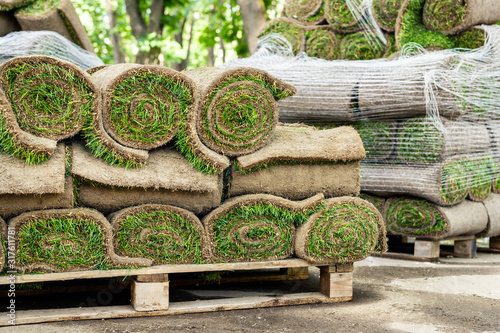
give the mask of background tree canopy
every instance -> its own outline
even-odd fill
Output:
[[[284,0],[105,0],[72,0],[92,42],[97,55],[106,63],[132,62],[148,64],[160,64],[180,70],[199,67],[217,65],[234,58],[247,56],[255,50],[256,37],[266,21],[280,16]]]

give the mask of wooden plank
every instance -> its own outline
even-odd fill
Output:
[[[353,272],[354,268],[353,263],[347,263],[343,264],[336,264],[336,272],[338,273],[342,273]]]
[[[169,282],[142,282],[132,281],[131,286],[131,304],[135,311],[150,311],[165,310],[169,308]]]
[[[309,274],[308,267],[292,267],[287,269],[287,273],[286,278],[289,279],[305,279],[309,278]]]
[[[136,281],[141,282],[167,282],[169,281],[168,274],[157,274],[153,275],[139,275],[136,277]]]
[[[353,272],[343,273],[330,273],[331,269],[328,267],[320,267],[320,292],[328,297],[350,297],[352,300],[353,290]]]
[[[352,300],[352,297],[336,297],[330,298],[318,292],[290,294],[273,297],[265,296],[244,297],[240,298],[209,300],[201,300],[185,302],[179,302],[171,303],[168,310],[154,311],[135,311],[133,307],[129,305],[125,306],[116,306],[89,308],[78,308],[38,310],[34,310],[24,311],[20,310],[16,312],[16,325],[75,320],[122,318],[171,315],[194,313],[257,308],[276,306],[283,306],[322,303],[343,302]],[[0,326],[8,326],[5,313],[0,313],[1,319]]]
[[[477,251],[476,240],[474,237],[473,239],[461,240],[455,240],[454,243],[454,251],[453,255],[456,257],[465,258],[472,258],[476,257]]]
[[[500,237],[491,237],[489,241],[489,245],[490,249],[500,250]]]
[[[440,246],[439,241],[431,240],[433,241],[423,240],[417,240],[415,241],[414,252],[414,256],[418,257],[427,258],[439,258],[439,254]]]
[[[407,260],[422,262],[438,262],[440,258],[428,258],[416,257],[416,256],[404,253],[388,252],[384,252],[386,253],[372,253],[371,256],[377,257],[381,257],[390,259]]]
[[[104,278],[124,276],[147,275],[181,273],[204,272],[213,271],[236,270],[247,270],[277,268],[300,267],[306,267],[317,266],[302,259],[288,259],[286,260],[281,260],[262,262],[228,263],[210,264],[195,264],[173,265],[161,265],[135,269],[98,270],[81,271],[54,273],[16,275],[16,283],[22,283],[69,280],[81,279]],[[0,285],[6,285],[10,284],[7,275],[0,277]]]

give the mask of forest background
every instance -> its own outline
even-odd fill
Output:
[[[89,35],[98,56],[107,64],[127,62],[146,64],[159,64],[179,70],[218,65],[228,60],[249,55],[256,50],[257,37],[267,21],[280,16],[284,0],[104,0],[72,0],[78,14]]]

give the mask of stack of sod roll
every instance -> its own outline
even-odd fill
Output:
[[[326,131],[345,125],[354,127],[361,137],[368,156],[361,161],[361,187],[366,199],[373,203],[385,216],[388,232],[397,235],[442,238],[463,235],[477,235],[500,236],[499,192],[500,176],[500,113],[500,74],[498,46],[500,39],[500,26],[482,26],[488,36],[487,43],[473,52],[453,49],[409,55],[390,61],[382,59],[362,61],[327,61],[303,55],[287,54],[274,44],[264,45],[257,53],[248,58],[228,62],[223,67],[244,66],[259,68],[297,87],[297,94],[278,103],[281,121],[289,123],[303,122]]]
[[[438,50],[456,48],[476,49],[486,43],[487,35],[480,24],[494,24],[500,21],[500,10],[494,0],[484,1],[475,0],[455,1],[425,0],[319,0],[315,1],[287,0],[284,6],[282,17],[270,22],[262,32],[261,37],[275,32],[281,35],[291,43],[294,54],[305,52],[308,56],[326,59],[364,60],[387,57],[401,50],[406,43],[416,43],[428,50]]]
[[[360,191],[360,161],[366,156],[360,136],[353,127],[345,126],[322,131],[310,126],[278,124],[278,101],[295,94],[295,87],[259,69],[242,67],[224,69],[204,68],[182,73],[162,66],[127,64],[103,66],[84,71],[72,63],[46,56],[16,57],[0,65],[0,168],[3,176],[0,197],[0,227],[5,237],[3,219],[15,234],[16,269],[21,272],[48,272],[174,264],[278,260],[295,256],[319,264],[348,263],[362,259],[374,252],[386,250],[385,229],[381,214],[371,203],[357,197]]]

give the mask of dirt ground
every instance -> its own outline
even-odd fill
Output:
[[[345,303],[322,304],[241,310],[196,314],[141,318],[76,321],[0,328],[0,332],[62,332],[66,333],[113,332],[426,332],[500,332],[500,254],[482,254],[476,259],[452,259],[439,263],[431,263],[371,257],[355,264],[353,301]],[[310,269],[310,280],[281,282],[281,287],[297,291],[316,287],[319,280],[318,269]],[[216,288],[231,290],[233,296],[250,295],[265,293],[265,285],[242,286],[222,285]],[[199,290],[189,290],[187,286],[182,292],[197,297],[206,297],[217,293],[217,289]]]

